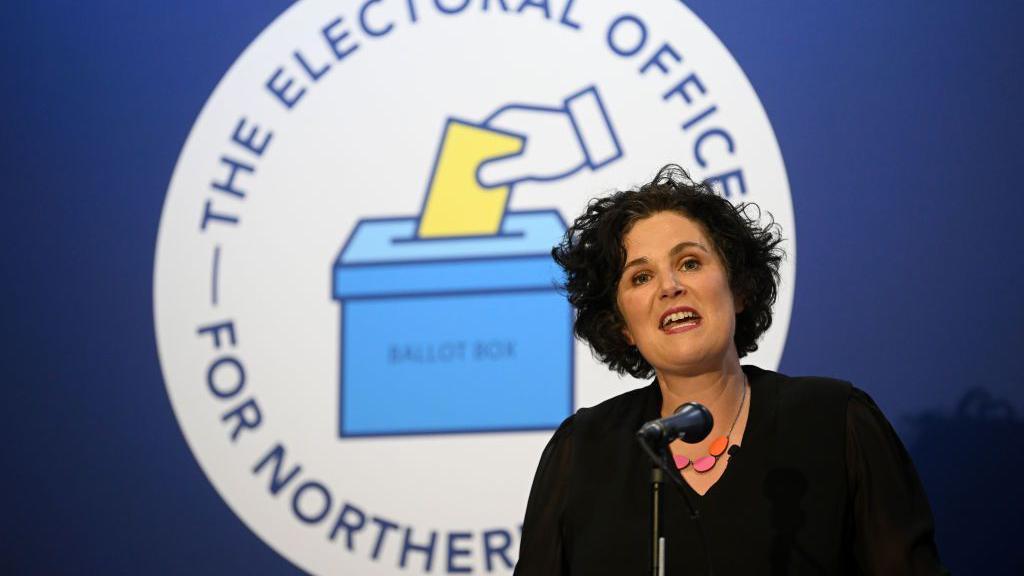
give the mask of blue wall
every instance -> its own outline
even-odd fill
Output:
[[[735,2],[687,1],[732,52],[763,101],[783,152],[790,178],[800,246],[795,302],[782,372],[842,376],[867,390],[886,411],[911,451],[933,503],[942,558],[956,573],[1021,573],[1024,554],[1008,532],[1024,518],[1024,499],[1014,485],[1021,476],[1024,389],[1015,369],[1022,342],[1024,276],[1019,235],[1024,209],[1016,194],[1024,93],[1024,53],[1018,30],[1024,8],[1016,2],[889,3]],[[4,17],[2,169],[4,388],[0,409],[6,433],[0,571],[19,573],[284,573],[298,571],[252,535],[222,501],[197,466],[176,424],[161,380],[152,325],[153,250],[164,194],[182,144],[209,93],[242,50],[288,2],[16,3]]]

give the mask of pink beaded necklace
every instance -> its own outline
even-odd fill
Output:
[[[708,454],[692,462],[687,456],[680,454],[675,454],[673,458],[676,466],[680,472],[683,472],[686,468],[692,464],[694,470],[699,473],[705,473],[713,469],[722,454],[726,451],[729,446],[730,438],[744,406],[745,402],[747,386],[746,381],[744,380],[740,406],[727,434],[719,437],[712,442],[708,449]]]

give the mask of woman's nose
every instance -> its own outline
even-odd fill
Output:
[[[661,277],[662,279],[660,289],[662,298],[669,298],[681,295],[685,292],[685,288],[679,281],[676,274],[666,274]]]

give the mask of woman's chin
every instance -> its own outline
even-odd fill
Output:
[[[695,376],[711,372],[727,370],[730,356],[728,350],[717,352],[702,353],[689,349],[684,352],[663,355],[655,362],[651,362],[657,374],[669,376]]]

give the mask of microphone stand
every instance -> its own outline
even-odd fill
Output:
[[[706,536],[700,518],[699,510],[695,508],[687,491],[688,487],[679,472],[670,465],[671,459],[669,450],[667,445],[661,447],[657,451],[649,445],[643,435],[638,435],[638,440],[644,450],[654,463],[651,473],[652,533],[652,567],[651,576],[665,576],[665,554],[666,546],[665,539],[661,534],[661,521],[660,510],[661,488],[666,475],[679,487],[701,540],[707,562],[709,576],[713,576],[713,569]]]
[[[661,486],[664,481],[664,472],[659,466],[654,465],[651,470],[651,479],[652,541],[653,545],[652,554],[652,576],[665,576],[664,555],[664,547],[665,543],[663,538],[660,534],[660,500]]]

